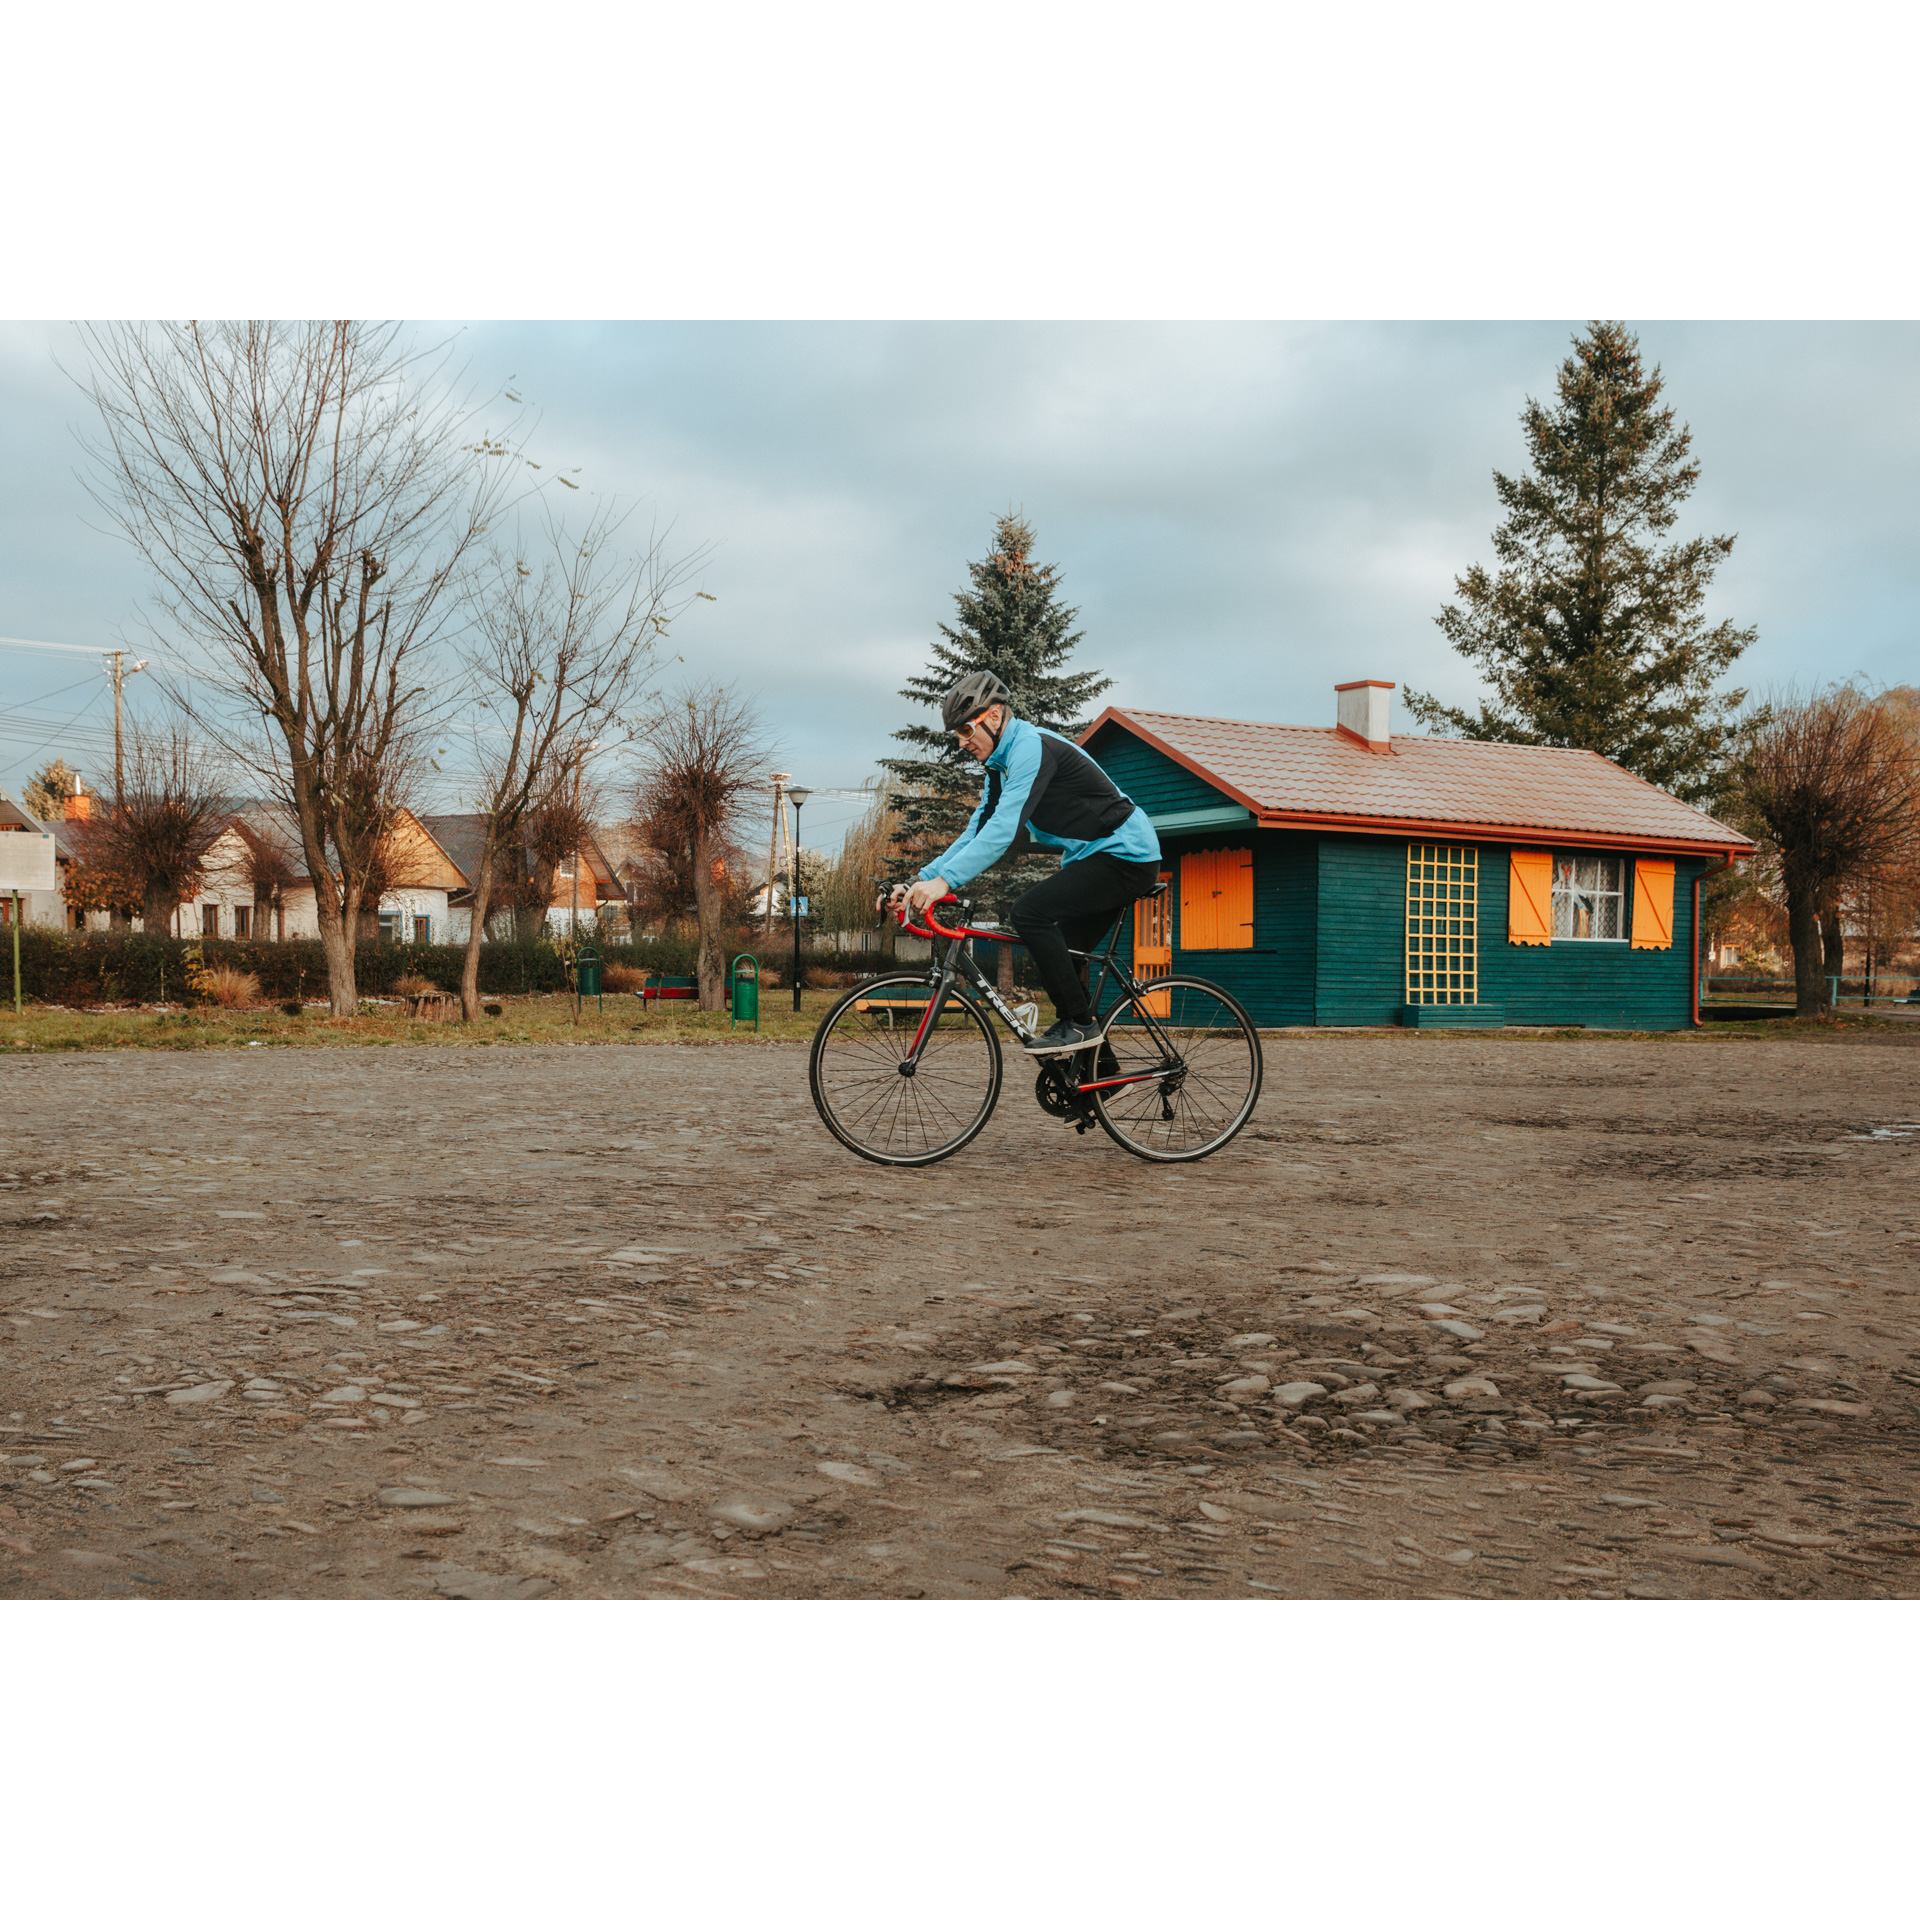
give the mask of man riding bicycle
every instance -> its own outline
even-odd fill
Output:
[[[1150,894],[1157,883],[1161,848],[1146,814],[1072,740],[1014,716],[1009,689],[998,676],[984,671],[966,675],[949,690],[942,705],[943,722],[969,755],[986,766],[986,789],[960,837],[911,883],[894,887],[890,904],[920,913],[1006,857],[1044,847],[1061,851],[1062,868],[1020,896],[1010,911],[1011,926],[1030,952],[1058,1017],[1044,1033],[1023,1041],[1035,1056],[1070,1053],[1099,1043],[1084,967],[1075,967],[1069,948],[1092,949],[1122,910]]]

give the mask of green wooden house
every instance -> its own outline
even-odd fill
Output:
[[[1154,819],[1170,883],[1165,899],[1136,908],[1131,933],[1136,967],[1144,976],[1176,971],[1214,979],[1241,999],[1261,1025],[1558,1026],[1675,1029],[1698,1023],[1698,881],[1754,849],[1741,835],[1592,752],[1391,735],[1389,682],[1359,681],[1336,688],[1337,725],[1319,729],[1108,707],[1081,735],[1081,744]]]

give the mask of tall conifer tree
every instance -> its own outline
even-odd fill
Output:
[[[1701,607],[1715,572],[1734,547],[1732,534],[1661,543],[1700,477],[1688,430],[1661,401],[1662,372],[1643,370],[1637,337],[1618,322],[1594,322],[1579,336],[1559,372],[1557,403],[1551,410],[1530,399],[1521,415],[1532,471],[1518,479],[1496,472],[1493,483],[1507,517],[1493,535],[1498,572],[1476,565],[1456,579],[1456,598],[1436,619],[1456,651],[1479,666],[1492,689],[1474,714],[1409,689],[1409,710],[1436,731],[1469,738],[1592,749],[1689,802],[1709,806],[1726,797],[1743,693],[1715,685],[1757,633],[1724,620],[1710,627]]]
[[[1095,671],[1066,672],[1067,658],[1084,635],[1073,629],[1078,610],[1060,602],[1057,568],[1033,562],[1034,528],[1015,512],[997,519],[992,547],[984,560],[969,563],[969,588],[955,595],[955,622],[941,625],[927,672],[909,679],[902,696],[934,712],[935,725],[911,724],[894,735],[912,754],[882,762],[898,784],[889,802],[896,819],[889,873],[904,878],[957,837],[980,796],[983,771],[937,723],[947,688],[968,671],[991,670],[1008,685],[1018,717],[1072,737],[1084,723],[1087,707],[1113,683]],[[1003,862],[968,887],[986,911],[1002,918],[1014,898],[1055,866],[1053,856],[1028,856]]]

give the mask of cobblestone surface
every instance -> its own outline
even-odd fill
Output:
[[[976,1147],[939,1169],[889,1174],[846,1157],[813,1119],[799,1049],[79,1056],[0,1062],[10,1127],[0,1217],[0,1593],[22,1596],[1110,1596],[1899,1596],[1919,1592],[1920,1111],[1911,1046],[1500,1041],[1373,1034],[1270,1037],[1268,1092],[1248,1136],[1198,1168],[1155,1169],[1056,1125],[1016,1090]]]

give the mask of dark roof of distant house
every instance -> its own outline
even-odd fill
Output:
[[[1681,852],[1750,853],[1753,843],[1734,830],[1592,751],[1397,735],[1383,754],[1338,729],[1281,725],[1108,707],[1079,736],[1085,744],[1110,725],[1134,734],[1251,812],[1260,824],[1320,826],[1348,831],[1408,833],[1430,830],[1549,844],[1606,845]]]
[[[451,815],[418,815],[421,823],[465,878],[468,891],[473,886],[485,844],[487,815],[474,813]]]
[[[472,893],[485,845],[488,816],[480,813],[417,816],[424,827],[466,879],[466,887],[450,897],[458,902]],[[619,897],[623,890],[615,876],[615,869],[595,836],[590,834],[585,847],[588,872],[593,881],[595,898]],[[503,874],[497,864],[493,891],[497,899]]]

